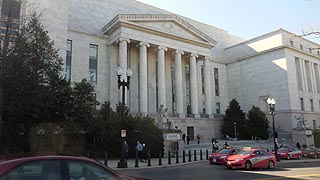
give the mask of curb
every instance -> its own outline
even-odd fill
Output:
[[[315,163],[320,162],[320,159],[304,159],[290,160],[282,160],[282,158],[280,162],[276,162],[279,163]]]

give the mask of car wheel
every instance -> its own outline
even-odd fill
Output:
[[[290,159],[290,155],[288,155],[287,158],[288,161]]]
[[[247,170],[251,170],[252,169],[252,165],[250,161],[246,161],[245,166],[246,171]]]
[[[231,170],[233,168],[230,166],[226,166],[228,167],[226,168]]]
[[[269,162],[268,168],[270,169],[273,169],[274,167],[274,163],[272,160],[270,161]]]

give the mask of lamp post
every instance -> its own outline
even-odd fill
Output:
[[[122,108],[121,121],[122,125],[121,134],[122,141],[121,150],[121,158],[119,162],[117,167],[120,168],[127,168],[127,162],[125,158],[125,148],[126,148],[124,143],[126,135],[126,131],[124,119],[123,114],[126,104],[125,103],[125,92],[126,86],[128,90],[129,89],[130,81],[130,77],[132,76],[132,72],[130,68],[126,70],[127,80],[127,81],[124,79],[121,80],[121,76],[123,73],[123,71],[119,65],[116,70],[118,78],[118,88],[119,90],[122,86]]]
[[[278,146],[277,148],[276,136],[275,127],[274,116],[276,115],[275,110],[275,104],[276,102],[274,98],[270,98],[270,96],[267,100],[267,102],[269,106],[270,112],[271,117],[272,115],[272,122],[273,134],[274,150],[275,156],[278,162],[279,161],[281,160],[279,159],[277,154],[277,150]]]
[[[236,124],[238,123],[234,122],[234,136],[236,141],[237,139],[237,135]]]

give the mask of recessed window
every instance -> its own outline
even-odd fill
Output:
[[[66,63],[65,76],[66,80],[71,80],[71,69],[72,53],[72,40],[67,40],[67,44],[66,57]]]
[[[309,52],[312,53],[312,48],[309,48]]]
[[[300,98],[300,106],[302,111],[304,111],[304,103],[303,98]]]
[[[311,112],[312,111],[314,111],[313,99],[310,99]]]
[[[317,51],[317,55],[320,56],[320,51]]]
[[[214,74],[215,88],[215,94],[216,96],[220,96],[219,85],[219,75],[218,68],[214,68]]]
[[[303,46],[304,45],[300,44],[300,49],[303,50]]]
[[[97,82],[97,69],[98,53],[98,46],[96,45],[90,44],[90,48],[89,63],[89,82],[92,84],[96,84]]]
[[[294,41],[290,40],[290,45],[293,46],[293,42]]]
[[[221,114],[220,105],[220,103],[216,103],[216,114]]]

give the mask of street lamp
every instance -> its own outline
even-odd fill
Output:
[[[275,127],[274,116],[276,115],[275,110],[275,104],[276,102],[274,98],[270,98],[270,96],[267,100],[267,102],[269,106],[270,111],[270,115],[272,116],[273,133],[274,149],[275,156],[278,162],[279,161],[281,160],[278,158],[277,151],[278,146],[277,148],[276,136]]]
[[[126,70],[127,80],[126,82],[125,79],[121,80],[121,76],[123,73],[123,71],[121,67],[119,65],[116,70],[118,78],[118,88],[119,90],[122,86],[122,108],[121,121],[122,125],[121,134],[122,141],[121,152],[121,158],[119,162],[117,167],[120,168],[127,168],[127,162],[125,158],[125,145],[124,143],[126,135],[125,123],[124,121],[123,112],[125,108],[126,104],[125,103],[125,92],[126,86],[128,90],[129,89],[130,81],[130,77],[132,76],[132,72],[130,68]]]
[[[238,123],[234,122],[234,136],[236,141],[237,139],[237,135],[236,124]]]

